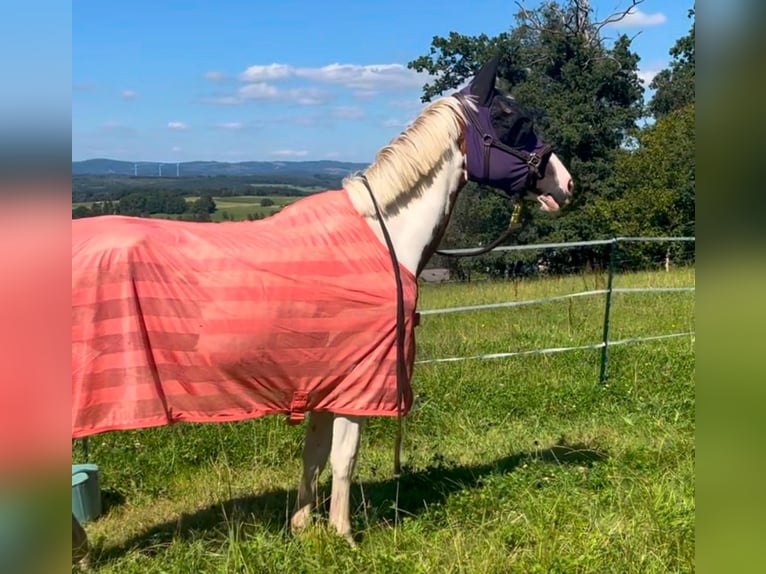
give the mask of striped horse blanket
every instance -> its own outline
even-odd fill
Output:
[[[392,416],[397,414],[396,367],[396,286],[390,254],[341,189],[303,198],[267,219],[253,222],[196,223],[116,216],[105,216],[72,220],[72,438],[78,438],[106,431],[152,427],[178,422],[217,422],[243,420],[270,414],[286,414],[293,423],[299,422],[307,411],[329,411],[342,414]],[[417,292],[417,278],[402,266],[405,312],[405,360],[407,377],[401,411],[406,414],[412,405],[410,382],[414,360]]]

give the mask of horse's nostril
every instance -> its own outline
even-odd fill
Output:
[[[573,191],[574,184],[572,179],[570,178],[567,185],[567,191],[571,194]]]

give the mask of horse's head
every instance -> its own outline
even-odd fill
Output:
[[[544,211],[556,211],[571,201],[573,187],[573,181],[568,171],[552,151],[551,146],[542,141],[535,132],[532,120],[516,101],[495,88],[498,60],[493,58],[477,74],[469,85],[454,95],[463,102],[467,120],[466,135],[466,159],[468,178],[472,181],[502,190],[510,197],[525,195],[530,192],[536,197]]]

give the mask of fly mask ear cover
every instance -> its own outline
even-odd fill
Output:
[[[550,147],[540,142],[534,132],[531,119],[522,115],[520,110],[495,90],[497,59],[493,59],[481,69],[469,86],[454,95],[463,102],[466,95],[476,96],[478,109],[475,113],[468,105],[463,106],[468,118],[466,136],[468,176],[472,181],[504,190],[509,196],[523,192],[536,184],[537,179],[543,176],[551,151]],[[493,118],[497,122],[499,118],[508,118],[510,126],[493,125]],[[502,136],[498,138],[497,127],[504,127]]]

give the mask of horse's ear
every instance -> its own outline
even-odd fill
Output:
[[[494,57],[487,61],[482,67],[471,82],[471,93],[477,97],[480,106],[487,106],[495,90],[495,83],[499,62],[498,57]]]

